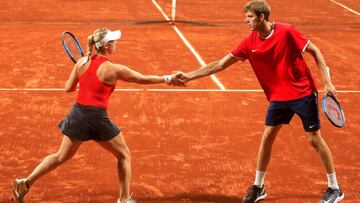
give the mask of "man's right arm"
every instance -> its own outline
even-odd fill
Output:
[[[219,60],[211,62],[204,66],[196,70],[186,73],[184,76],[186,79],[188,81],[211,75],[220,71],[224,70],[230,66],[238,61],[239,59],[234,57],[230,54],[229,54]]]

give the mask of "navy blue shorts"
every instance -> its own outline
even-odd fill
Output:
[[[110,120],[105,109],[98,108],[96,107],[86,106],[76,103],[72,108],[70,112],[65,119],[60,122],[58,126],[63,134],[67,136],[76,140],[85,141],[90,140],[103,141],[107,141],[115,137],[120,133],[120,129],[113,123]]]
[[[270,102],[269,109],[268,107],[265,125],[270,126],[275,126],[281,124],[289,124],[291,120],[295,113],[301,118],[305,131],[310,132],[316,131],[320,129],[320,120],[318,107],[318,103],[317,92],[299,99],[288,101],[274,101]]]

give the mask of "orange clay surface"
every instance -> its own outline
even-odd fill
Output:
[[[121,128],[132,154],[132,191],[138,203],[181,203],[185,202],[204,203],[238,203],[254,179],[258,148],[264,126],[264,120],[268,103],[262,92],[156,92],[144,90],[140,91],[118,91],[113,93],[108,112],[112,120]],[[0,26],[2,50],[0,79],[0,202],[13,202],[11,187],[14,179],[26,176],[47,154],[57,152],[62,136],[57,127],[57,123],[66,116],[76,98],[76,92],[70,94],[54,90],[40,91],[32,88],[62,88],[72,68],[72,63],[65,54],[60,43],[61,33],[66,30],[76,33],[83,45],[88,34],[101,25],[74,25],[9,24]],[[82,145],[73,159],[36,182],[26,197],[27,202],[59,203],[64,202],[88,202],[101,203],[115,202],[118,194],[118,187],[115,158],[92,141]],[[284,126],[274,144],[272,156],[265,182],[268,198],[263,202],[282,203],[300,203],[317,202],[327,185],[325,171],[318,155],[308,143],[299,118],[295,117],[290,125]],[[107,25],[111,29],[122,29],[123,37],[118,43],[118,50],[111,60],[128,66],[144,74],[167,74],[174,70],[189,71],[199,67],[199,63],[168,24],[155,24],[138,26],[127,26]],[[322,134],[331,149],[339,182],[345,193],[344,203],[360,202],[360,138],[360,110],[359,105],[360,93],[338,93],[345,112],[347,123],[343,129],[334,128],[321,113]],[[313,27],[299,26],[300,31],[321,49],[331,70],[333,81],[338,90],[360,90],[360,70],[359,61],[360,49],[359,28],[317,29]],[[249,31],[244,27],[201,27],[179,24],[179,28],[206,62],[218,59],[228,53]],[[239,62],[227,70],[216,75],[227,89],[261,89],[248,63]],[[219,89],[209,77],[190,82],[187,88],[196,89]],[[116,88],[172,88],[162,84],[148,86],[119,82]],[[311,57],[304,54],[320,90],[322,86],[317,69]],[[12,88],[29,88],[33,90],[16,90]]]

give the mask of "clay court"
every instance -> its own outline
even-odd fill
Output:
[[[75,33],[85,48],[86,37],[99,27],[122,30],[122,38],[118,43],[118,52],[110,58],[113,62],[123,64],[145,74],[167,75],[175,70],[190,71],[228,54],[249,31],[243,24],[242,6],[247,0],[228,0],[224,4],[219,0],[177,0],[177,21],[173,24],[165,22],[164,15],[171,16],[171,2],[164,0],[145,0],[141,1],[125,0],[115,3],[111,0],[82,2],[85,6],[68,1],[41,0],[36,2],[15,0],[1,3],[0,24],[2,55],[0,59],[0,182],[0,202],[9,203],[14,201],[12,195],[12,183],[15,178],[26,176],[45,156],[57,150],[62,138],[57,123],[65,117],[75,101],[76,93],[65,94],[63,88],[73,65],[61,46],[61,33],[66,30]],[[193,81],[184,88],[171,87],[164,84],[143,86],[119,81],[110,101],[109,116],[121,128],[132,154],[132,191],[138,203],[238,203],[254,180],[258,146],[261,139],[268,102],[249,63],[239,62],[226,70],[215,75],[222,86],[209,77]],[[271,21],[293,23],[309,39],[320,48],[331,71],[332,79],[338,91],[338,97],[344,109],[347,123],[344,128],[334,128],[321,112],[322,134],[332,151],[337,177],[345,195],[344,203],[360,202],[360,138],[360,108],[356,107],[360,100],[360,35],[360,3],[355,0],[314,0],[296,1],[267,0],[272,7]],[[73,159],[36,182],[26,197],[27,202],[66,203],[84,202],[99,203],[115,202],[118,195],[118,184],[116,170],[116,159],[94,142],[87,142],[82,145]],[[291,124],[283,127],[275,142],[265,182],[268,197],[263,203],[309,203],[318,201],[327,185],[325,171],[316,152],[308,143],[299,118],[295,116]],[[304,55],[317,82],[319,91],[323,86],[317,67],[309,54]],[[195,56],[175,30],[179,30],[200,57]],[[154,2],[163,8],[163,15]]]

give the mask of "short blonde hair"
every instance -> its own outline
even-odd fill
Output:
[[[251,11],[255,13],[258,17],[262,14],[264,14],[266,20],[267,20],[268,22],[271,9],[268,3],[264,0],[253,0],[245,4],[243,8],[245,12],[250,10]]]

